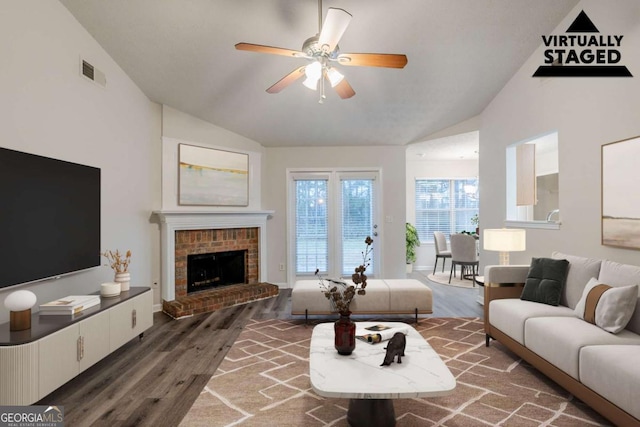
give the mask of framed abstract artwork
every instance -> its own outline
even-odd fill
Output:
[[[249,155],[247,154],[195,146],[179,143],[178,205],[225,206],[248,206],[248,187]]]
[[[602,245],[625,248],[640,249],[640,200],[636,197],[640,183],[640,169],[638,165],[638,159],[640,159],[640,137],[632,138],[603,145],[601,154],[602,160]]]

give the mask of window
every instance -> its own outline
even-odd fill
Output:
[[[415,187],[416,227],[421,241],[432,241],[434,231],[441,231],[448,237],[452,234],[464,231],[475,231],[476,226],[470,221],[478,212],[478,179],[417,179]]]

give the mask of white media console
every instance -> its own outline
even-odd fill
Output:
[[[61,316],[32,314],[32,329],[10,332],[8,323],[0,325],[0,405],[30,405],[40,400],[135,337],[140,336],[153,325],[152,293],[149,287],[133,287],[128,291],[122,292],[119,296],[101,299],[101,304],[87,309],[75,316]]]

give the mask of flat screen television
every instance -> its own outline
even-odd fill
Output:
[[[12,150],[0,147],[0,288],[50,278],[100,265],[100,200],[101,174],[99,168],[92,167]]]

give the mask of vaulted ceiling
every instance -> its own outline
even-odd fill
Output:
[[[343,101],[329,87],[325,103],[319,104],[319,94],[303,86],[301,78],[278,94],[269,94],[265,90],[294,69],[307,63],[306,59],[240,51],[233,48],[236,43],[245,42],[300,50],[304,41],[318,32],[318,4],[316,0],[60,0],[152,101],[164,104],[256,141],[266,147],[358,145],[405,145],[422,141],[433,133],[478,115],[540,44],[542,35],[549,34],[579,1],[572,0],[325,0],[322,5],[323,17],[329,7],[342,8],[354,16],[339,43],[341,52],[398,53],[407,54],[408,63],[404,69],[339,66],[357,95]]]

